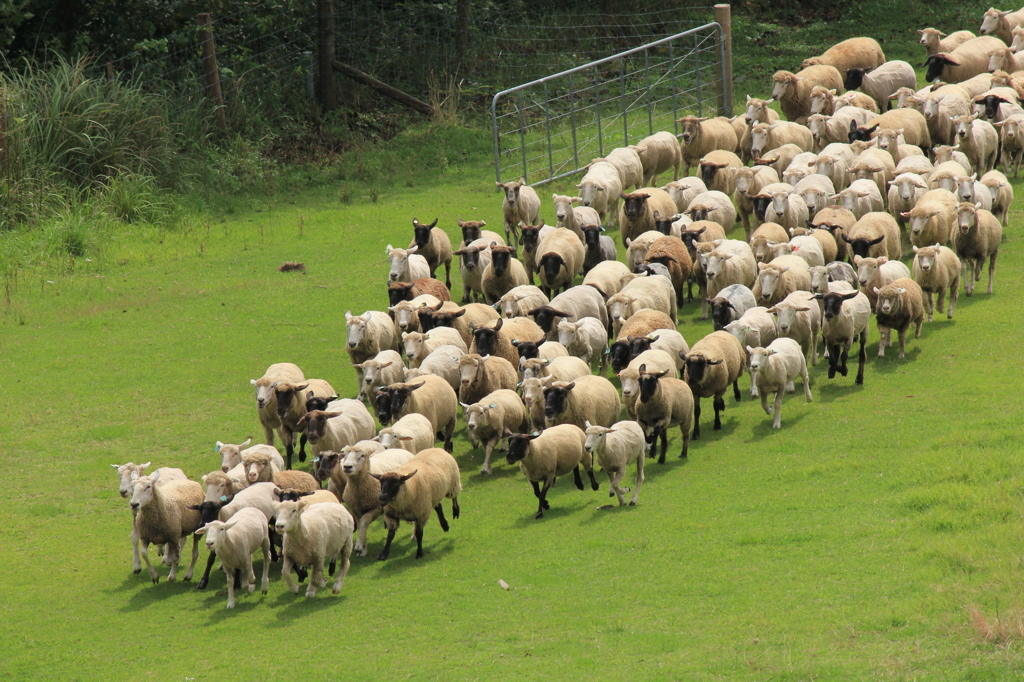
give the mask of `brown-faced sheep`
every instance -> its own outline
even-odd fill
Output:
[[[502,389],[514,391],[518,382],[518,376],[514,365],[503,358],[496,356],[483,356],[473,353],[462,357],[459,364],[461,381],[459,396],[460,403],[471,404],[477,402],[490,393]]]
[[[773,77],[772,98],[778,103],[787,121],[803,124],[810,113],[810,96],[814,86],[819,85],[829,89],[841,90],[843,86],[842,74],[835,67],[825,64],[807,66],[795,74],[788,71],[777,71]]]
[[[884,348],[891,345],[891,330],[896,328],[899,338],[899,359],[905,359],[905,336],[911,324],[915,324],[915,338],[920,338],[921,327],[924,319],[924,311],[922,301],[922,291],[918,284],[909,278],[900,278],[880,289],[876,288],[874,292],[878,298],[875,307],[876,321],[880,337],[878,357],[884,357]]]
[[[733,150],[737,148],[739,142],[736,133],[728,119],[723,117],[710,118],[691,116],[687,116],[676,120],[681,124],[682,130],[680,137],[682,144],[678,145],[681,150],[683,170],[683,175],[689,175],[690,168],[699,165],[701,159],[709,153],[715,150]]]

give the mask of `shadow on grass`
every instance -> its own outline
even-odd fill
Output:
[[[922,339],[912,339],[912,330],[909,330],[906,343],[905,358],[900,360],[898,356],[899,352],[899,344],[897,339],[893,346],[886,348],[886,355],[882,358],[876,358],[878,344],[874,344],[875,355],[869,350],[869,357],[872,361],[872,367],[878,374],[891,374],[902,370],[911,363],[915,362],[922,351],[921,344]]]
[[[628,486],[630,490],[626,497],[627,505],[620,506],[616,498],[612,496],[607,503],[593,505],[590,512],[580,520],[579,526],[589,526],[600,522],[610,515],[619,514],[627,514],[635,512],[639,507],[642,502],[642,496],[637,505],[629,505],[628,502],[632,494],[633,486]]]
[[[540,519],[534,519],[537,509],[537,498],[530,494],[529,499],[528,507],[525,503],[522,508],[522,513],[510,524],[509,529],[516,529],[531,528],[548,521],[556,520],[573,515],[578,511],[575,507],[568,505],[557,505],[552,503],[550,509],[544,510],[544,517]],[[573,489],[576,493],[584,494],[574,488]],[[550,491],[547,499],[551,500]]]
[[[439,526],[432,523],[427,526],[424,531],[424,558],[416,559],[416,540],[411,536],[412,530],[412,524],[403,524],[396,535],[391,547],[391,551],[388,559],[382,562],[377,560],[377,556],[384,545],[379,543],[376,552],[371,552],[369,558],[378,565],[379,569],[373,577],[387,580],[391,575],[431,563],[450,555],[454,550],[455,541],[441,530]],[[432,532],[446,537],[438,538],[430,538]],[[409,535],[402,533],[408,527]]]
[[[786,430],[787,426],[792,426],[799,423],[809,414],[808,410],[797,412],[793,411],[787,412],[786,407],[786,401],[784,397],[782,408],[781,429],[774,429],[772,425],[774,421],[774,416],[770,416],[761,411],[760,415],[764,418],[759,421],[754,423],[752,427],[751,440],[759,440],[763,438],[772,436]],[[802,402],[803,398],[802,393],[798,396]]]
[[[276,616],[279,621],[293,621],[322,611],[326,609],[340,607],[339,598],[344,602],[345,592],[344,584],[340,594],[335,596],[332,592],[333,580],[329,579],[327,586],[317,591],[315,597],[309,599],[305,595],[306,586],[300,586],[299,593],[295,594],[286,589],[273,600],[268,600],[270,607],[281,607],[276,610]]]
[[[141,589],[131,596],[125,604],[118,610],[124,613],[128,613],[140,611],[160,601],[174,597],[189,589],[194,589],[194,582],[190,581],[186,582],[179,578],[173,582],[168,581],[163,573],[160,577],[160,583],[153,585],[145,571],[137,576],[132,576],[133,578],[144,577],[142,585],[146,589]]]
[[[838,372],[835,378],[831,380],[827,379],[827,373],[824,380],[817,384],[817,389],[814,393],[814,401],[824,403],[830,403],[839,398],[844,398],[849,395],[858,393],[864,390],[864,386],[859,386],[854,383],[856,376],[856,367],[849,367],[849,376],[844,378]]]

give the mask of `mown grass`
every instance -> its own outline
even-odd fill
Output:
[[[130,569],[128,506],[117,496],[111,464],[132,460],[181,467],[194,478],[217,467],[214,440],[236,442],[259,433],[249,383],[270,363],[291,360],[348,396],[356,392],[344,347],[343,312],[385,307],[385,245],[410,238],[410,218],[434,219],[456,238],[455,218],[483,218],[500,225],[499,198],[489,187],[488,135],[459,128],[408,133],[386,152],[398,159],[408,149],[407,176],[387,172],[330,189],[236,198],[219,214],[168,231],[141,223],[60,269],[25,269],[0,317],[0,453],[15,482],[1,515],[5,561],[0,564],[1,675],[9,679],[289,679],[381,675],[419,679],[519,679],[1008,680],[1024,674],[1016,619],[1024,605],[1021,545],[1024,480],[1019,463],[1020,298],[1021,212],[1014,210],[997,269],[996,294],[961,297],[955,320],[929,323],[904,360],[875,358],[877,334],[872,327],[865,387],[825,378],[823,362],[811,371],[814,403],[787,397],[780,432],[747,396],[738,405],[729,400],[722,432],[706,428],[686,463],[650,464],[639,507],[601,511],[607,492],[578,492],[564,479],[553,489],[551,513],[535,522],[533,496],[518,470],[499,462],[491,478],[478,473],[483,454],[470,450],[460,421],[455,453],[463,472],[462,516],[445,535],[433,521],[426,529],[427,558],[416,560],[408,526],[399,533],[390,561],[356,560],[340,596],[293,597],[272,567],[269,595],[246,595],[228,612],[224,577],[215,572],[205,593],[183,583],[153,585]],[[688,304],[680,328],[691,344],[711,329]],[[388,169],[387,156],[354,159],[337,170],[358,178],[356,163]],[[286,259],[305,262],[307,274],[276,272]],[[381,546],[383,532],[373,525],[371,555]]]

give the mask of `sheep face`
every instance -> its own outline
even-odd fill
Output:
[[[970,116],[963,115],[961,116],[956,116],[950,120],[955,123],[955,135],[957,139],[961,141],[968,135],[973,118]]]
[[[644,352],[651,349],[653,342],[657,340],[659,337],[653,334],[652,336],[628,337],[628,341],[630,345],[630,360],[634,359]]]
[[[607,434],[615,430],[604,427],[590,424],[586,421],[587,427],[585,431],[586,439],[584,446],[585,453],[593,453],[600,450],[603,446]]]
[[[404,475],[394,472],[389,472],[384,474],[379,477],[380,485],[380,492],[378,498],[379,503],[383,506],[388,504],[394,500],[399,494],[404,483],[416,474],[417,470]]]
[[[389,306],[397,306],[400,302],[412,300],[413,297],[412,292],[414,286],[412,283],[390,282],[388,284]]]
[[[513,258],[515,258],[515,249],[512,247],[499,246],[496,241],[491,243],[492,265],[494,273],[497,277],[503,277],[507,271]]]
[[[386,427],[379,432],[379,441],[382,447],[386,449],[395,448],[400,448],[400,441],[403,440],[399,435],[394,432],[393,428]]]
[[[786,73],[780,72],[773,77],[773,81],[772,100],[779,100],[785,97],[789,89],[791,82]],[[794,74],[788,74],[791,78]]]
[[[621,293],[608,303],[608,308],[609,316],[614,324],[621,326],[632,314],[635,300]]]
[[[872,281],[875,276],[882,261],[877,258],[870,258],[857,256],[854,260],[858,268],[858,280],[861,286],[867,286],[868,282]]]
[[[359,316],[354,316],[347,312],[345,315],[347,335],[347,344],[348,348],[353,349],[357,348],[363,341],[366,331],[366,327],[369,319],[367,315]],[[257,394],[257,402],[259,402],[259,391]]]
[[[405,407],[410,397],[412,392],[422,387],[425,382],[421,382],[417,384],[396,384],[391,387],[391,418],[393,419],[400,415]]]
[[[858,296],[860,292],[852,291],[854,292],[841,293],[833,292],[824,294],[821,297],[824,309],[823,313],[826,320],[831,320],[840,315],[843,302],[850,300]]]
[[[251,384],[255,387],[255,393],[257,405],[259,409],[265,409],[271,402],[274,398],[274,390],[269,383],[259,382],[255,380],[251,380]]]
[[[205,525],[197,530],[196,535],[205,535],[205,544],[209,551],[215,551],[217,541],[226,524],[218,520],[205,521]]]
[[[233,496],[227,496],[225,501],[205,501],[198,505],[188,505],[187,509],[200,512],[201,521],[204,525],[218,520],[220,510],[232,501]]]
[[[851,240],[847,235],[843,234],[841,237],[848,245],[854,256],[859,256],[866,259],[869,255],[871,246],[881,243],[886,236],[882,235],[875,239],[870,239],[862,237],[858,237]]]
[[[913,200],[917,188],[925,189],[923,181],[910,177],[905,177],[901,176],[893,181],[893,185],[897,187],[900,198],[904,201],[908,202]]]
[[[522,394],[525,405],[529,408],[534,404],[544,400],[544,381],[540,379],[532,379],[523,381]]]
[[[285,419],[294,399],[301,399],[302,391],[308,387],[308,383],[299,385],[283,384],[275,384],[275,395],[277,403],[277,414],[280,419]]]
[[[556,217],[558,221],[564,223],[569,214],[573,211],[572,202],[574,198],[564,195],[560,195],[554,194],[552,197]]]
[[[929,97],[924,100],[921,112],[925,117],[927,119],[934,119],[939,113],[939,105],[941,98],[933,98]]]
[[[312,391],[308,391],[305,404],[307,413],[316,410],[326,411],[328,404],[337,398],[336,396],[329,398],[318,397],[314,395]]]
[[[807,312],[813,310],[809,307],[797,307],[790,305],[777,306],[769,310],[768,312],[776,315],[777,319],[777,324],[780,334],[785,335],[790,333],[794,326],[797,318],[797,314],[801,312]]]
[[[738,194],[746,195],[751,186],[754,176],[753,170],[745,167],[738,170],[735,175],[736,187]]]
[[[751,342],[755,343],[759,343],[759,335],[757,335],[758,338],[752,340],[753,335],[752,330],[749,326],[738,321],[734,321],[725,326],[723,330],[729,333],[742,345],[746,345]]]
[[[696,222],[697,221],[707,220],[710,209],[708,206],[700,205],[690,206],[686,212],[692,221]]]
[[[392,366],[393,360],[383,363],[376,361],[369,361],[363,363],[364,379],[364,385],[367,390],[371,389],[385,369]]]
[[[876,311],[886,315],[890,315],[898,312],[902,306],[901,296],[906,290],[901,287],[895,287],[895,296],[890,292],[883,293],[876,288],[875,291],[879,296],[876,305]]]
[[[706,118],[690,116],[685,116],[677,121],[682,124],[682,132],[680,136],[684,144],[690,144],[700,137],[701,131],[701,124]]]
[[[544,389],[545,406],[544,413],[546,421],[554,421],[558,415],[565,411],[566,400],[575,386],[575,382],[554,382]]]
[[[403,301],[394,307],[392,311],[395,317],[395,321],[399,328],[404,332],[410,331],[414,325],[414,321],[419,322],[418,310],[409,305],[402,305],[408,303],[408,301]]]
[[[258,481],[262,473],[270,464],[269,459],[265,461],[261,460],[255,460],[247,461],[243,460],[245,473],[249,482],[253,483]]]
[[[607,191],[605,187],[592,179],[584,178],[584,180],[577,186],[582,205],[588,207],[599,201],[599,197],[606,196]]]
[[[700,164],[701,178],[706,186],[711,186],[718,172],[723,169],[728,168],[728,164],[718,164],[702,162]]]
[[[827,103],[832,102],[832,93],[822,87],[822,91],[812,92],[810,103],[810,114],[821,114],[825,111]]]
[[[827,270],[824,266],[814,266],[809,269],[811,284],[810,291],[814,293],[827,293],[829,278]]]
[[[696,230],[689,230],[683,231],[679,236],[688,250],[692,254],[695,248],[695,244],[699,241],[701,235],[706,231],[707,227],[702,227]]]
[[[550,362],[550,360],[533,359],[531,362],[523,361],[521,367],[524,380],[528,378],[540,378],[547,375],[544,374],[544,370]]]
[[[593,254],[601,252],[601,233],[602,227],[599,225],[585,225],[581,228],[583,231],[583,244],[587,249],[587,253]],[[655,227],[657,227],[657,221],[655,221]],[[669,224],[671,227],[671,220]]]
[[[851,68],[846,71],[846,78],[844,86],[846,90],[855,90],[861,87],[864,77],[868,70],[857,68]]]
[[[497,186],[503,188],[504,194],[504,202],[508,207],[509,209],[514,211],[519,200],[520,190],[524,183],[514,182],[508,182],[506,183],[497,183]]]
[[[508,449],[506,457],[506,462],[511,465],[523,460],[529,454],[529,446],[531,441],[539,436],[537,432],[518,434],[514,434],[508,429],[506,429],[506,434],[508,441]]]
[[[415,219],[413,219],[414,236],[414,243],[421,250],[425,248],[430,241],[432,228],[433,228],[437,225],[438,219],[437,218],[429,225],[422,225]]]
[[[979,32],[982,35],[990,35],[996,31],[1002,18],[1002,14],[998,9],[990,8],[984,13],[982,23]]]
[[[396,283],[407,268],[409,256],[415,253],[419,248],[415,246],[408,249],[398,249],[394,248],[389,244],[387,247],[387,252],[390,263],[389,280]]]
[[[305,428],[308,442],[313,445],[318,444],[320,440],[325,434],[328,419],[340,417],[344,413],[329,413],[321,411],[308,412],[298,423],[299,429]]]
[[[766,212],[768,207],[772,202],[772,197],[767,195],[759,195],[751,198],[755,214],[762,223],[766,221]]]
[[[206,502],[227,502],[233,494],[231,481],[225,476],[215,476],[211,474],[205,477],[204,483],[206,490],[204,500]]]
[[[555,324],[556,318],[567,318],[570,314],[557,310],[550,306],[540,306],[527,312],[529,316],[533,317],[537,325],[546,333],[550,332]]]
[[[969,233],[976,223],[977,217],[976,213],[978,208],[974,205],[969,203],[960,203],[958,206],[958,227],[961,234],[965,235]]]
[[[811,168],[788,168],[783,175],[783,181],[795,187],[799,182],[812,173]]]
[[[820,114],[812,114],[807,121],[807,125],[815,141],[820,141],[827,131],[826,121],[831,118]]]
[[[308,504],[304,501],[287,501],[283,502],[275,502],[274,505],[276,512],[275,519],[275,530],[280,534],[297,531],[301,524],[301,516]]]
[[[937,211],[926,215],[922,215],[912,216],[910,220],[911,232],[916,235],[920,235],[929,221],[939,213]]]
[[[952,60],[942,53],[939,53],[928,56],[925,63],[927,68],[925,79],[928,83],[934,81],[941,76],[943,71],[947,65],[957,66],[959,63]]]
[[[136,479],[132,482],[132,489],[130,501],[130,506],[133,511],[137,511],[154,500],[154,489],[158,474],[151,476],[143,476]]]
[[[300,498],[312,495],[316,491],[300,491],[293,489],[275,489],[272,496],[281,502],[286,501],[298,501]]]
[[[960,202],[967,202],[974,203],[975,199],[975,176],[956,176],[954,180],[957,186],[957,196]]]
[[[808,188],[799,193],[799,194],[809,208],[809,209],[818,206],[819,199],[820,197],[823,206],[826,202],[827,198],[824,193],[817,189],[813,188]]]
[[[831,155],[820,155],[815,159],[816,171],[819,174],[831,177],[832,170],[834,166],[838,161],[836,157]]]
[[[502,314],[505,319],[511,319],[517,316],[520,311],[519,307],[520,297],[506,294],[499,303]]]
[[[723,297],[718,297],[709,300],[711,311],[711,316],[716,330],[721,329],[733,320],[733,316],[735,309],[729,300]]]
[[[475,340],[476,350],[479,355],[490,355],[494,353],[498,343],[498,334],[503,324],[503,318],[499,318],[496,322],[494,327],[481,326],[472,328],[472,332]]]
[[[765,149],[771,129],[769,124],[755,124],[751,130],[751,149],[752,155],[756,158],[761,156],[761,152]]]
[[[463,221],[459,220],[458,224],[462,232],[464,244],[468,244],[480,238],[482,227],[486,225],[486,221]]]
[[[642,403],[647,403],[658,393],[659,379],[663,377],[667,374],[667,370],[657,373],[645,372],[646,365],[641,365],[639,377],[639,387],[640,393],[639,398]]]
[[[319,482],[327,481],[330,477],[336,466],[340,463],[342,456],[339,452],[326,450],[321,452],[313,460],[313,474],[315,479]]]
[[[471,272],[475,271],[480,268],[480,253],[484,247],[466,247],[453,253],[460,256],[462,267]]]
[[[534,253],[539,243],[539,233],[543,226],[543,222],[539,226],[525,226],[521,227],[521,244],[525,253]],[[583,204],[589,206],[589,203],[586,202]]]
[[[372,454],[363,449],[352,446],[345,446],[343,456],[336,453],[332,453],[332,457],[335,464],[340,459],[343,472],[348,475],[352,475],[365,469],[368,465],[369,459]],[[326,480],[326,478],[317,480]]]
[[[631,359],[630,345],[628,341],[615,341],[611,346],[609,352],[612,367],[614,371],[619,372],[627,366]]]
[[[428,338],[427,334],[419,332],[403,332],[402,337],[403,344],[406,357],[412,360],[420,359],[421,354],[425,351],[424,345]]]
[[[565,262],[561,255],[554,253],[543,254],[538,263],[539,269],[543,271],[546,279],[550,282],[556,281],[560,272],[565,266]]]
[[[940,250],[938,245],[935,246],[919,248],[916,246],[912,247],[915,253],[915,262],[920,269],[925,272],[930,272],[935,265]]]
[[[376,415],[379,423],[383,425],[391,422],[392,416],[392,391],[390,387],[378,387],[374,389],[377,400],[377,404]]]
[[[747,99],[744,122],[749,126],[761,121],[767,118],[767,113],[768,105],[774,100],[763,100],[749,97],[748,94]]]
[[[899,137],[904,130],[881,129],[876,134],[875,141],[878,148],[886,151],[890,151],[898,149]]]
[[[756,374],[767,362],[767,358],[776,352],[774,349],[770,351],[762,347],[754,348],[747,345],[746,349],[749,356],[749,367],[752,374]]]
[[[789,268],[781,269],[765,266],[763,263],[759,265],[760,269],[759,278],[761,286],[761,295],[763,299],[767,301],[772,297],[782,275]]]
[[[639,220],[645,215],[647,202],[649,198],[648,193],[638,192],[622,195],[624,215],[631,221]]]
[[[996,95],[988,95],[975,101],[972,109],[974,113],[983,115],[985,119],[991,120],[995,119],[998,113],[999,104],[1009,103],[1005,99]]]
[[[117,471],[119,478],[119,493],[122,498],[128,499],[131,493],[133,482],[140,477],[140,473],[150,466],[149,462],[139,465],[135,465],[130,462],[124,465],[112,465]]]
[[[497,407],[497,403],[492,403],[486,404],[478,403],[464,408],[464,414],[466,419],[467,427],[470,431],[474,432],[485,419],[487,412]]]
[[[460,383],[463,388],[468,388],[477,380],[482,362],[482,358],[465,357],[460,360],[459,368],[460,378]]]
[[[536,342],[522,341],[516,339],[512,340],[513,346],[517,349],[520,360],[520,366],[522,366],[522,362],[528,359],[538,358],[539,354],[539,345],[543,344],[546,339],[542,338]]]
[[[701,355],[695,354],[691,354],[687,355],[680,351],[680,356],[684,361],[684,374],[687,384],[693,389],[697,389],[703,381],[706,373],[707,367],[721,364],[724,360],[711,361]]]
[[[771,193],[773,210],[780,216],[784,214],[788,206],[789,193],[785,191],[776,191]]]
[[[567,348],[568,348],[575,338],[576,333],[580,325],[563,319],[557,324],[558,342]],[[522,357],[522,351],[520,351],[520,357]]]

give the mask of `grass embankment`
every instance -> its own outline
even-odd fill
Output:
[[[1021,210],[1014,211],[997,269],[996,295],[962,296],[955,320],[927,323],[921,340],[910,340],[907,360],[875,360],[877,333],[872,326],[865,386],[826,378],[824,362],[811,370],[814,403],[787,396],[780,432],[750,399],[728,404],[722,431],[711,431],[708,404],[702,440],[692,444],[688,463],[650,464],[639,507],[602,512],[607,492],[577,492],[566,479],[553,488],[551,513],[534,522],[534,497],[518,470],[499,462],[490,478],[478,474],[482,453],[469,450],[461,420],[454,450],[463,472],[462,516],[445,535],[433,521],[425,531],[426,559],[416,561],[408,525],[400,532],[388,563],[356,559],[341,594],[307,601],[286,591],[275,566],[269,595],[245,595],[227,612],[224,577],[216,572],[207,591],[131,574],[128,505],[117,496],[111,464],[132,460],[179,467],[196,478],[218,466],[212,443],[259,435],[249,381],[272,362],[295,361],[312,377],[327,378],[344,395],[355,395],[355,378],[344,351],[343,313],[385,307],[385,244],[408,242],[411,217],[439,222],[456,239],[455,219],[476,217],[500,226],[499,199],[489,186],[488,137],[468,130],[402,135],[387,153],[415,158],[386,190],[387,155],[363,157],[361,163],[383,169],[381,185],[349,181],[345,189],[237,200],[229,213],[175,232],[141,228],[61,273],[21,279],[0,319],[0,443],[14,485],[1,513],[6,560],[0,565],[3,654],[0,675],[10,679],[305,679],[312,671],[425,679],[651,679],[1008,680],[1024,673],[1020,633],[1024,478],[1019,463],[1021,349]],[[680,328],[691,344],[710,330],[693,305],[684,307]],[[307,275],[276,272],[284,260],[303,261]],[[377,523],[370,532],[371,556],[380,549],[383,532]]]

